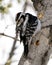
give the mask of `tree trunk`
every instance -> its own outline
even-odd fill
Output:
[[[51,45],[52,41],[52,26],[49,27],[50,26],[48,25],[52,25],[52,0],[43,0],[44,4],[45,6],[46,4],[46,10],[44,9],[45,7],[44,5],[42,9],[41,8],[39,12],[39,7],[38,9],[38,13],[41,11],[44,11],[44,17],[40,20],[44,23],[42,23],[42,27],[45,27],[39,32],[41,33],[37,34],[38,35],[34,37],[36,38],[34,38],[32,43],[34,43],[29,47],[29,51],[28,58],[26,60],[22,54],[22,58],[20,60],[19,65],[47,65],[47,62],[49,59],[50,54],[52,50],[52,43]],[[38,39],[39,40],[38,44],[39,43],[37,46],[35,41]],[[42,7],[41,5],[40,9],[41,7]],[[49,26],[47,27],[45,26]],[[35,3],[34,2],[34,4],[35,4]]]

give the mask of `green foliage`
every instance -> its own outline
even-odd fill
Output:
[[[8,13],[9,10],[8,7],[0,6],[0,13],[5,14],[3,13]]]
[[[12,7],[12,4],[10,2],[7,6],[8,8]]]
[[[1,3],[3,0],[0,0]]]
[[[16,0],[18,1],[19,4],[20,2],[20,0]]]
[[[9,3],[6,5],[5,6],[2,4],[3,0],[0,0],[0,13],[5,14],[9,12],[9,8],[13,7],[12,6],[12,3]]]

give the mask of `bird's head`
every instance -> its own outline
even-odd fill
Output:
[[[17,13],[15,21],[16,21],[17,26],[19,26],[24,22],[25,18],[25,14],[21,13],[23,12],[18,12],[20,13]]]

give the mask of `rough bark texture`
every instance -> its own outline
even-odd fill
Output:
[[[19,63],[19,65],[47,65],[47,63],[49,59],[49,57],[52,51],[52,26],[48,27],[46,27],[41,30],[40,33],[35,36],[35,38],[33,38],[33,43],[32,41],[33,44],[29,47],[29,51],[28,58],[26,60],[23,55]],[[40,20],[43,22],[42,25],[43,26],[51,25],[52,23],[52,0],[43,0],[44,4],[45,5],[46,5],[46,11],[45,9],[40,9],[42,8],[39,9],[38,7],[39,12],[42,11],[44,11],[44,17]],[[37,46],[36,43],[37,38],[39,40],[39,44]],[[35,3],[34,2],[34,4],[35,4]],[[42,7],[42,6],[41,5],[41,7]],[[44,7],[45,7],[45,6],[44,6]]]

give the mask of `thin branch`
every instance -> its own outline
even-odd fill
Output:
[[[43,26],[42,25],[42,29],[46,28],[50,28],[52,25],[51,23],[51,25]]]
[[[11,63],[11,59],[14,54],[14,50],[16,49],[15,44],[16,46],[17,36],[18,36],[16,32],[16,36],[13,43],[12,49],[10,53],[10,55],[6,63],[4,64],[6,65],[10,65]],[[27,0],[26,1],[26,3],[25,1],[23,12],[25,12],[27,4]],[[9,64],[8,62],[9,60]]]
[[[26,1],[24,5],[23,12],[27,11],[26,10],[27,2],[27,0]]]
[[[11,63],[11,59],[14,54],[14,50],[17,48],[15,47],[17,40],[17,35],[18,37],[17,33],[13,43],[12,49],[10,53],[10,55],[6,63],[4,64],[6,65],[10,65]],[[8,63],[8,61],[9,61],[9,62]]]
[[[15,39],[15,37],[10,36],[3,33],[0,33],[0,35],[5,36],[10,38]],[[17,41],[20,41],[18,38]]]

